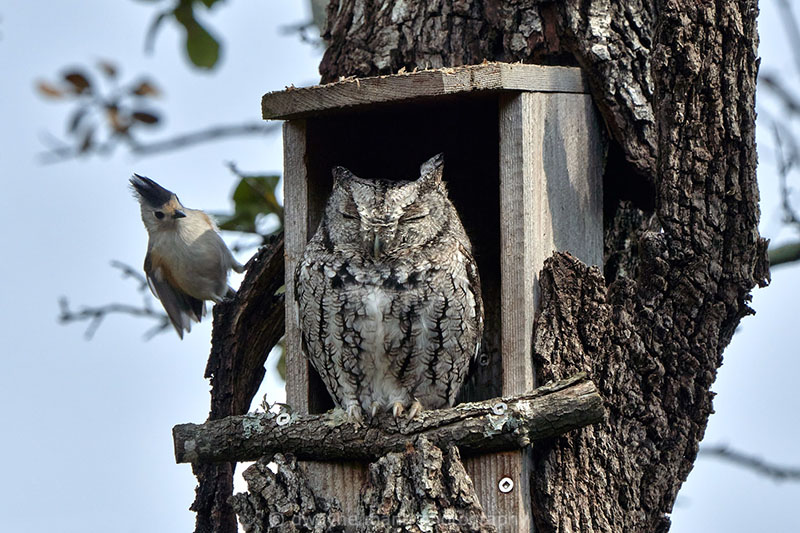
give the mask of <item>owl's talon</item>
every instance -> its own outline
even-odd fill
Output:
[[[394,417],[396,418],[401,417],[404,411],[404,408],[401,402],[394,402],[392,408],[392,412]]]
[[[410,407],[407,415],[407,419],[410,420],[414,419],[417,415],[423,411],[423,406],[416,398]]]
[[[347,407],[347,415],[353,422],[357,424],[361,424],[362,420],[363,420],[362,411],[358,404],[352,404]]]
[[[373,401],[371,405],[371,414],[373,418],[376,416],[378,411],[380,407],[380,403],[376,401]]]

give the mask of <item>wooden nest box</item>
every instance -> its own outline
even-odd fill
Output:
[[[604,154],[601,126],[579,68],[493,63],[481,65],[414,72],[366,79],[346,79],[323,86],[292,88],[263,96],[263,118],[284,120],[284,173],[286,261],[286,346],[287,402],[296,413],[322,413],[333,406],[323,384],[302,353],[293,295],[293,273],[307,242],[316,229],[332,184],[331,168],[342,165],[363,178],[414,179],[420,164],[435,154],[444,151],[444,179],[471,240],[480,271],[486,315],[485,356],[462,391],[462,400],[479,400],[522,393],[536,387],[532,353],[533,325],[538,303],[538,276],[545,259],[555,251],[568,251],[588,264],[603,265],[602,181]],[[527,449],[466,458],[465,463],[487,515],[500,531],[532,531]],[[319,494],[338,497],[346,513],[355,513],[366,464],[307,463]]]

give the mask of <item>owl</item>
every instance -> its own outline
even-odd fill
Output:
[[[293,277],[303,351],[321,377],[334,401],[356,422],[366,413],[373,417],[383,413],[414,418],[421,410],[452,406],[472,360],[479,353],[483,327],[483,311],[479,275],[469,239],[442,181],[443,157],[441,153],[421,165],[419,178],[413,181],[365,180],[340,167],[333,168],[334,184],[319,227],[305,249]]]

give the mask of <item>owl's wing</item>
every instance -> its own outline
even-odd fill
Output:
[[[476,262],[471,253],[471,252],[461,244],[460,249],[466,260],[465,264],[467,277],[474,301],[474,309],[477,320],[477,336],[475,349],[472,355],[473,362],[477,358],[481,348],[482,337],[484,322],[484,311],[480,279]]]
[[[338,406],[342,406],[346,398],[352,396],[347,378],[344,374],[345,347],[342,341],[342,325],[335,316],[341,312],[338,293],[332,289],[331,280],[325,273],[325,262],[320,260],[311,260],[306,258],[298,264],[295,273],[295,297],[301,334],[302,349],[324,382],[329,393]]]
[[[199,322],[205,312],[204,302],[185,293],[173,285],[168,281],[170,277],[166,265],[155,264],[149,252],[145,259],[144,268],[148,284],[152,292],[161,302],[180,338],[182,339],[184,331],[190,332],[192,321]]]
[[[306,258],[300,262],[295,270],[295,294],[303,351],[319,374],[329,393],[338,406],[345,408],[354,417],[353,409],[358,409],[358,383],[364,380],[358,355],[361,349],[359,336],[353,323],[355,310],[351,307],[355,304],[342,289],[342,277],[336,273],[344,272],[342,262],[317,250],[321,254],[313,259],[315,249],[306,250]]]
[[[420,276],[421,288],[409,290],[406,297],[394,304],[395,320],[399,321],[397,340],[391,346],[392,372],[426,408],[436,408],[452,405],[466,377],[470,364],[480,350],[483,320],[483,310],[478,272],[473,258],[466,248],[460,246],[451,252],[442,263],[443,268],[432,270]]]

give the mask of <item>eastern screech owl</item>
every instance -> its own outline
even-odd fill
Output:
[[[421,166],[421,176],[414,181],[363,180],[340,166],[333,170],[334,184],[320,224],[295,271],[295,290],[304,352],[319,373],[334,401],[357,421],[363,414],[391,411],[396,418],[406,411],[411,419],[423,408],[451,407],[473,359],[479,351],[483,325],[483,310],[479,277],[470,242],[442,181],[443,154],[436,155]]]

